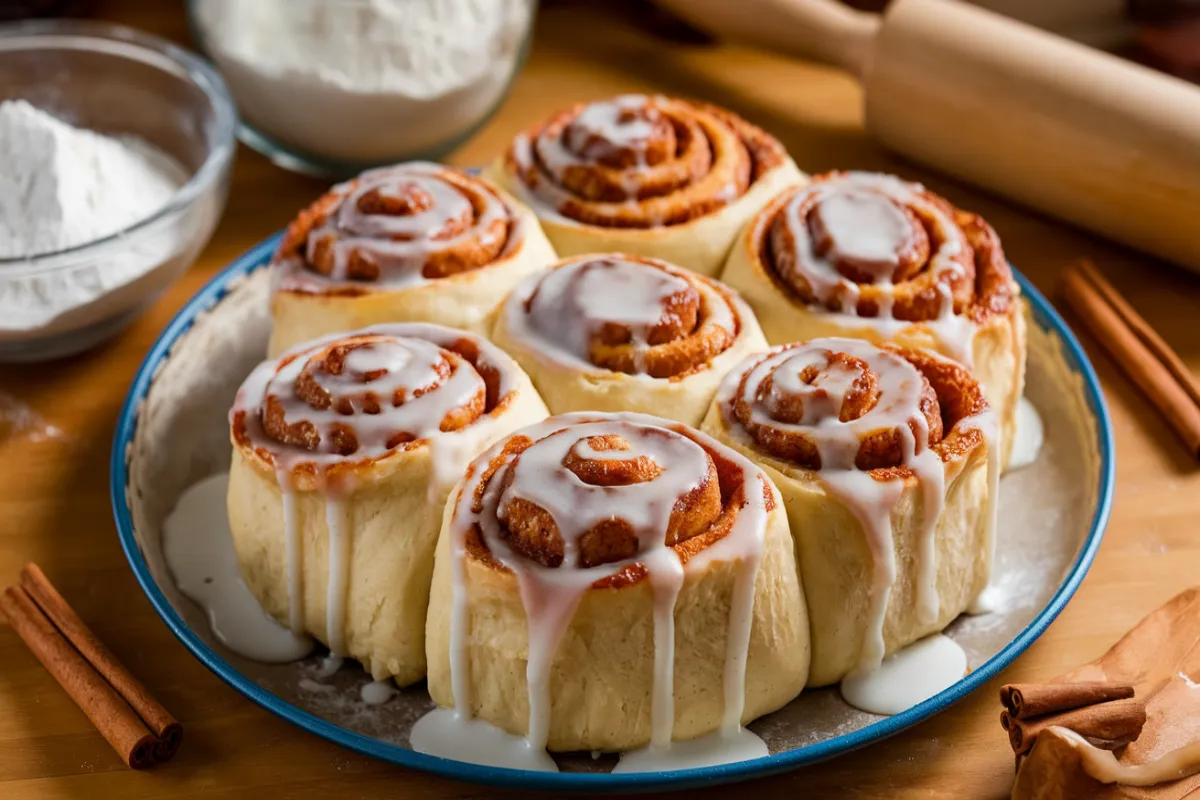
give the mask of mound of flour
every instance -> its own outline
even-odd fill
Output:
[[[74,127],[25,101],[0,102],[0,259],[17,259],[14,263],[0,264],[0,355],[8,356],[7,348],[21,348],[23,341],[63,335],[101,325],[137,307],[167,283],[180,265],[176,262],[186,243],[179,224],[158,226],[152,233],[117,241],[65,267],[56,262],[30,265],[20,259],[70,248],[105,238],[155,214],[169,203],[189,176],[177,162],[142,140],[110,137]],[[74,349],[64,344],[62,353]]]
[[[15,258],[59,251],[109,236],[149,216],[167,204],[181,184],[180,168],[141,141],[123,141],[71,126],[23,100],[0,102],[0,258]]]

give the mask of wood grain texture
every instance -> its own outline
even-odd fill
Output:
[[[372,761],[302,732],[253,705],[200,666],[157,618],[126,565],[110,516],[107,463],[115,419],[133,375],[150,345],[181,304],[219,269],[279,226],[323,189],[322,182],[286,174],[244,148],[239,153],[231,201],[217,234],[192,270],[134,326],[98,351],[41,367],[0,367],[0,391],[18,397],[63,431],[63,439],[36,442],[20,437],[0,440],[0,578],[13,583],[26,560],[37,560],[86,622],[187,727],[186,743],[175,761],[146,774],[129,771],[8,627],[0,622],[0,797],[10,800],[162,798],[220,800],[250,797],[304,799],[493,796],[488,790]],[[451,160],[461,164],[482,164],[520,127],[571,101],[648,88],[724,104],[778,135],[806,170],[840,167],[890,170],[923,181],[958,204],[983,213],[1001,233],[1012,261],[1048,292],[1062,266],[1078,256],[1090,256],[1194,369],[1200,368],[1200,280],[921,171],[876,147],[863,132],[858,87],[837,72],[741,50],[667,43],[642,33],[621,10],[560,3],[544,10],[529,65],[495,119]],[[1122,379],[1094,342],[1085,339],[1111,403],[1119,453],[1116,506],[1104,547],[1080,592],[1043,638],[989,686],[938,717],[900,736],[826,764],[741,788],[762,797],[987,799],[1006,796],[1012,780],[1012,756],[998,721],[997,689],[1002,683],[1045,679],[1098,656],[1144,614],[1196,580],[1200,543],[1194,532],[1200,485],[1195,466],[1140,395]],[[181,2],[97,2],[97,13],[185,41]],[[724,796],[716,789],[679,795],[692,799]]]

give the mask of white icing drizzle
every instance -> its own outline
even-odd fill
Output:
[[[749,409],[749,424],[771,428],[807,440],[818,452],[821,468],[817,474],[830,493],[842,501],[863,529],[873,560],[868,619],[856,671],[860,676],[878,669],[886,652],[883,629],[896,577],[895,542],[891,516],[904,491],[904,479],[878,480],[874,473],[859,469],[856,463],[862,439],[881,431],[896,431],[902,452],[898,465],[909,468],[917,480],[921,494],[922,521],[917,540],[916,612],[920,622],[931,625],[941,616],[937,587],[936,528],[945,503],[945,470],[939,451],[930,445],[928,422],[919,409],[923,385],[920,370],[906,359],[860,339],[830,338],[774,348],[765,355],[750,356],[727,376],[716,395],[727,428],[736,439],[754,447],[754,441],[733,412],[736,403]],[[994,528],[999,472],[994,413],[990,411],[959,421],[943,438],[954,430],[979,429],[985,439],[989,461],[988,527],[985,534],[990,552],[994,545]],[[860,372],[841,362],[829,363],[830,354],[841,353],[863,362],[876,378],[877,403],[859,417],[842,422],[840,413],[848,393],[853,389]],[[803,406],[797,422],[785,421],[784,406],[800,400]],[[812,367],[819,371],[811,385],[800,376]]]
[[[1013,440],[1008,467],[1010,472],[1030,465],[1036,461],[1040,453],[1044,440],[1044,428],[1042,420],[1036,408],[1026,397],[1022,396],[1019,401],[1016,413],[1016,432]]]
[[[688,152],[669,152],[664,163],[650,164],[649,154],[652,143],[670,128],[686,125],[693,137],[706,137],[710,132],[705,125],[693,122],[693,115],[708,115],[703,109],[660,95],[627,94],[586,104],[566,123],[548,126],[532,137],[526,132],[515,137],[509,154],[518,179],[515,194],[541,217],[566,225],[582,225],[562,212],[573,204],[586,203],[599,214],[614,220],[622,219],[621,212],[639,221],[639,227],[655,228],[667,224],[665,207],[659,202],[704,180],[706,197],[720,204],[730,204],[743,194],[733,168],[743,153],[705,143],[713,158],[707,172],[679,185],[679,164],[687,159]],[[608,186],[618,188],[621,198],[598,202],[578,195],[567,185],[571,171],[602,169]],[[627,154],[620,167],[612,167],[605,160],[617,154]],[[715,176],[729,175],[729,179],[719,185]],[[711,116],[712,124],[723,125],[723,120]]]
[[[999,483],[1001,472],[1000,453],[999,421],[994,411],[990,408],[983,413],[963,420],[959,424],[977,428],[982,434],[987,450],[987,465],[988,497],[984,511],[985,517],[985,543],[987,563],[985,570],[987,577],[984,588],[973,600],[967,611],[971,614],[981,614],[993,612],[997,594],[991,585],[995,565],[996,533],[998,525],[999,502]]]
[[[964,271],[957,259],[970,244],[952,216],[923,196],[924,186],[879,173],[849,172],[831,179],[814,182],[796,193],[782,209],[782,219],[790,231],[795,247],[789,269],[780,275],[786,281],[801,277],[808,283],[815,298],[824,305],[840,293],[841,311],[813,308],[810,313],[831,317],[840,327],[874,329],[890,339],[903,330],[918,326],[928,329],[952,358],[968,367],[972,366],[972,350],[976,326],[968,318],[954,312],[952,296],[943,277],[958,278]],[[933,224],[932,240],[938,247],[930,254],[927,270],[938,277],[937,286],[943,302],[937,318],[919,322],[899,320],[893,316],[894,297],[892,276],[899,263],[896,253],[911,237],[909,222],[900,209],[905,205]],[[842,275],[835,264],[836,256],[851,257],[863,262],[875,262],[879,267],[872,284],[882,289],[877,317],[860,317],[855,311],[861,295],[860,285]],[[801,212],[815,199],[833,246],[833,259],[817,254],[816,242]]]
[[[429,282],[422,269],[436,254],[466,248],[496,249],[505,257],[524,240],[522,217],[486,184],[436,163],[411,162],[366,171],[351,181],[334,186],[329,193],[341,196],[327,218],[308,233],[304,258],[292,257],[281,262],[282,273],[279,288],[301,291],[318,291],[351,281],[363,289],[397,289]],[[404,203],[407,197],[419,196],[426,208],[412,208],[410,213],[367,213],[358,206],[361,199],[369,193],[388,203]],[[368,256],[379,268],[379,278],[369,281],[356,281],[348,275],[349,255],[356,251]],[[320,243],[327,240],[332,249],[333,265],[328,277],[305,267],[305,260],[312,262]],[[454,181],[469,184],[475,195],[471,197]],[[449,236],[445,234],[452,229],[461,231]]]
[[[540,137],[533,145],[544,169],[559,183],[569,168],[580,166],[592,166],[600,159],[614,152],[629,151],[634,154],[635,170],[646,167],[646,153],[650,139],[654,136],[656,127],[651,118],[660,116],[647,95],[629,94],[587,104],[564,131],[562,138]],[[636,200],[638,183],[634,174],[626,192],[626,198]]]
[[[918,369],[903,358],[861,340],[833,338],[773,349],[766,357],[752,356],[750,369],[737,368],[726,380],[726,401],[722,403],[728,421],[735,421],[728,408],[740,384],[741,399],[751,410],[751,422],[804,437],[816,447],[821,462],[820,478],[830,491],[844,503],[861,525],[873,558],[869,619],[857,669],[866,672],[878,667],[885,653],[883,626],[892,587],[896,579],[895,549],[891,512],[903,493],[903,479],[880,481],[868,471],[859,470],[855,463],[863,439],[879,430],[896,430],[903,448],[900,464],[911,469],[921,486],[923,506],[917,598],[919,620],[929,623],[938,618],[934,537],[944,501],[944,469],[939,454],[930,448],[928,423],[919,410],[923,384]],[[863,361],[878,378],[878,403],[862,416],[844,422],[839,419],[840,408],[859,373],[838,364],[827,368],[829,353],[843,353]],[[775,415],[785,401],[798,398],[803,400],[803,418],[796,423],[782,422]],[[824,371],[811,386],[800,378],[809,366]]]
[[[302,553],[296,495],[290,487],[290,481],[284,472],[277,470],[276,478],[281,488],[284,514],[285,552],[289,609],[288,625],[291,631],[298,634],[304,630],[303,609],[303,578]]]
[[[1145,764],[1122,764],[1113,752],[1096,747],[1074,731],[1060,726],[1052,726],[1048,729],[1057,733],[1079,753],[1084,773],[1102,784],[1117,784],[1136,787],[1146,787],[1170,781],[1175,781],[1200,773],[1200,741],[1193,742],[1171,751]]]
[[[326,503],[329,555],[329,573],[327,585],[326,612],[326,640],[332,655],[339,658],[345,655],[345,622],[346,608],[350,585],[350,562],[352,527],[345,502],[329,498]]]
[[[852,187],[843,191],[825,193],[817,203],[826,233],[832,241],[836,253],[844,257],[871,264],[890,267],[877,275],[876,280],[889,278],[899,264],[898,251],[912,238],[908,219],[888,197],[878,192]]]
[[[229,649],[246,658],[266,663],[287,663],[304,657],[312,650],[313,642],[309,637],[297,634],[279,624],[263,610],[242,579],[226,512],[229,473],[218,473],[198,482],[183,492],[165,521],[162,530],[164,557],[179,590],[205,609],[213,634]]]
[[[487,411],[473,422],[455,431],[442,431],[439,426],[449,413],[488,391],[485,381],[473,364],[448,348],[465,339],[478,354],[479,362],[499,374],[498,398],[515,390],[516,367],[506,355],[482,338],[456,330],[418,322],[375,326],[353,334],[336,334],[298,346],[279,358],[260,363],[242,385],[230,413],[231,425],[241,415],[247,444],[256,451],[268,453],[274,462],[275,476],[282,494],[290,629],[298,634],[304,627],[302,548],[295,477],[298,469],[312,464],[317,470],[315,486],[325,497],[328,561],[325,637],[335,672],[345,649],[345,616],[351,584],[350,566],[354,528],[344,497],[353,485],[328,486],[324,472],[334,466],[361,464],[388,457],[401,444],[429,447],[432,464],[431,501],[488,442],[495,411]],[[316,366],[308,374],[332,398],[328,409],[315,409],[296,395],[296,382],[304,370],[332,348],[358,343],[344,355],[342,374],[333,375]],[[266,435],[262,420],[269,396],[277,401],[289,426],[308,422],[321,437],[317,451],[283,443]],[[348,456],[338,452],[333,440],[339,426],[351,426],[358,448]]]
[[[898,714],[949,688],[965,675],[967,667],[967,655],[956,642],[942,634],[934,634],[911,644],[884,659],[879,668],[869,673],[853,673],[842,680],[840,688],[843,697],[850,705],[870,713],[885,715]]]
[[[467,646],[470,634],[465,568],[467,532],[477,526],[488,552],[515,575],[528,621],[529,643],[526,677],[529,697],[528,750],[544,755],[551,723],[549,676],[556,650],[584,594],[597,581],[616,575],[635,563],[644,566],[653,595],[654,657],[651,711],[651,751],[655,760],[670,758],[680,746],[672,742],[674,719],[674,610],[686,573],[720,560],[737,564],[723,684],[724,716],[717,735],[725,744],[738,743],[721,757],[716,747],[708,757],[724,761],[746,757],[749,734],[741,726],[754,589],[768,512],[762,490],[764,477],[748,462],[729,451],[724,456],[743,467],[743,502],[731,532],[683,564],[664,538],[677,499],[697,489],[709,477],[709,460],[704,447],[725,449],[695,431],[647,415],[579,413],[559,416],[517,432],[535,442],[518,455],[503,453],[503,441],[475,460],[472,479],[461,490],[450,528],[452,564],[450,667],[455,709],[434,711],[413,729],[412,746],[422,752],[463,757],[462,737],[478,735],[479,721],[472,718]],[[563,545],[563,561],[555,569],[518,554],[501,535],[508,508],[517,499],[539,506],[555,520]],[[618,516],[629,523],[637,539],[637,555],[621,561],[589,567],[580,565],[581,537],[601,522]],[[562,466],[569,456],[590,461],[645,459],[661,470],[653,480],[616,486],[591,485]],[[484,490],[478,512],[474,510],[475,488],[487,466],[501,459]],[[596,450],[590,438],[620,436],[628,447],[620,450]],[[498,749],[512,756],[510,744],[498,731],[489,741],[486,758],[494,758]],[[521,764],[529,764],[528,753],[521,751]],[[452,732],[456,726],[464,728],[461,737]]]
[[[693,288],[700,294],[699,328],[690,335],[704,335],[705,329],[722,328],[735,336],[739,330],[738,315],[747,312],[722,297],[707,279],[658,260],[639,261],[619,254],[605,254],[567,262],[550,271],[528,277],[507,296],[501,311],[507,331],[514,338],[552,361],[572,369],[609,372],[589,361],[589,343],[607,322],[629,328],[638,375],[645,374],[645,354],[650,348],[648,331],[665,319],[667,299]]]

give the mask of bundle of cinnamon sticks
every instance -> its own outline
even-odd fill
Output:
[[[1146,721],[1146,705],[1135,697],[1134,687],[1125,683],[1082,683],[1012,684],[1001,688],[1001,701],[1004,707],[1001,716],[1001,724],[1008,733],[1011,746],[1019,759],[1032,749],[1039,733],[1052,726],[1064,727],[1074,731],[1098,747],[1114,751],[1132,742],[1139,736]]]
[[[1186,365],[1162,338],[1120,295],[1090,262],[1082,261],[1064,270],[1060,287],[1065,299],[1095,338],[1106,348],[1117,365],[1157,408],[1195,458],[1200,458],[1200,384]]]
[[[1002,721],[1017,757],[1018,770],[1012,800],[1180,800],[1200,798],[1200,764],[1195,763],[1194,745],[1200,740],[1200,624],[1200,586],[1181,593],[1143,619],[1101,657],[1042,684],[1009,685],[1001,689]],[[1121,778],[1094,772],[1081,744],[1112,751],[1112,763],[1117,768],[1137,770],[1162,762],[1170,764],[1158,781],[1123,783]]]
[[[19,584],[7,588],[0,596],[0,610],[23,641],[89,718],[130,768],[143,769],[171,759],[179,749],[183,728],[146,689],[115,657],[84,623],[36,565],[31,563],[22,570]]]

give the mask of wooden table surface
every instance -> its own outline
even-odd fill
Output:
[[[190,272],[131,328],[94,352],[53,364],[0,369],[0,391],[26,403],[62,433],[41,441],[23,435],[0,440],[0,576],[11,582],[24,562],[36,559],[95,631],[187,727],[186,743],[176,761],[144,774],[129,771],[8,627],[0,621],[0,797],[10,800],[70,798],[280,798],[467,797],[490,795],[487,790],[370,760],[317,738],[261,710],[212,675],[171,635],[140,591],[120,549],[109,506],[108,460],[115,420],[135,370],[166,322],[199,287],[237,255],[281,226],[324,187],[321,182],[288,174],[242,147],[226,214],[212,241]],[[456,164],[484,163],[516,130],[573,101],[629,91],[652,90],[703,98],[731,108],[777,135],[804,169],[856,168],[892,171],[925,182],[959,204],[983,213],[1000,232],[1010,257],[1045,293],[1053,291],[1058,270],[1077,256],[1092,256],[1193,367],[1200,367],[1200,280],[917,168],[878,148],[862,129],[860,90],[848,78],[826,69],[734,48],[676,44],[656,37],[625,15],[593,6],[557,5],[542,13],[530,60],[502,109],[480,135],[451,158]],[[1200,483],[1195,466],[1152,410],[1085,335],[1111,407],[1119,455],[1115,509],[1100,555],[1077,595],[1048,632],[992,684],[930,721],[887,741],[828,763],[758,782],[747,789],[762,796],[865,798],[1000,798],[1010,790],[1013,760],[998,722],[997,688],[1003,682],[1042,679],[1097,656],[1147,612],[1197,580],[1200,546],[1195,525]],[[96,3],[97,13],[186,42],[182,2],[111,1]],[[719,796],[719,789],[686,796]]]

